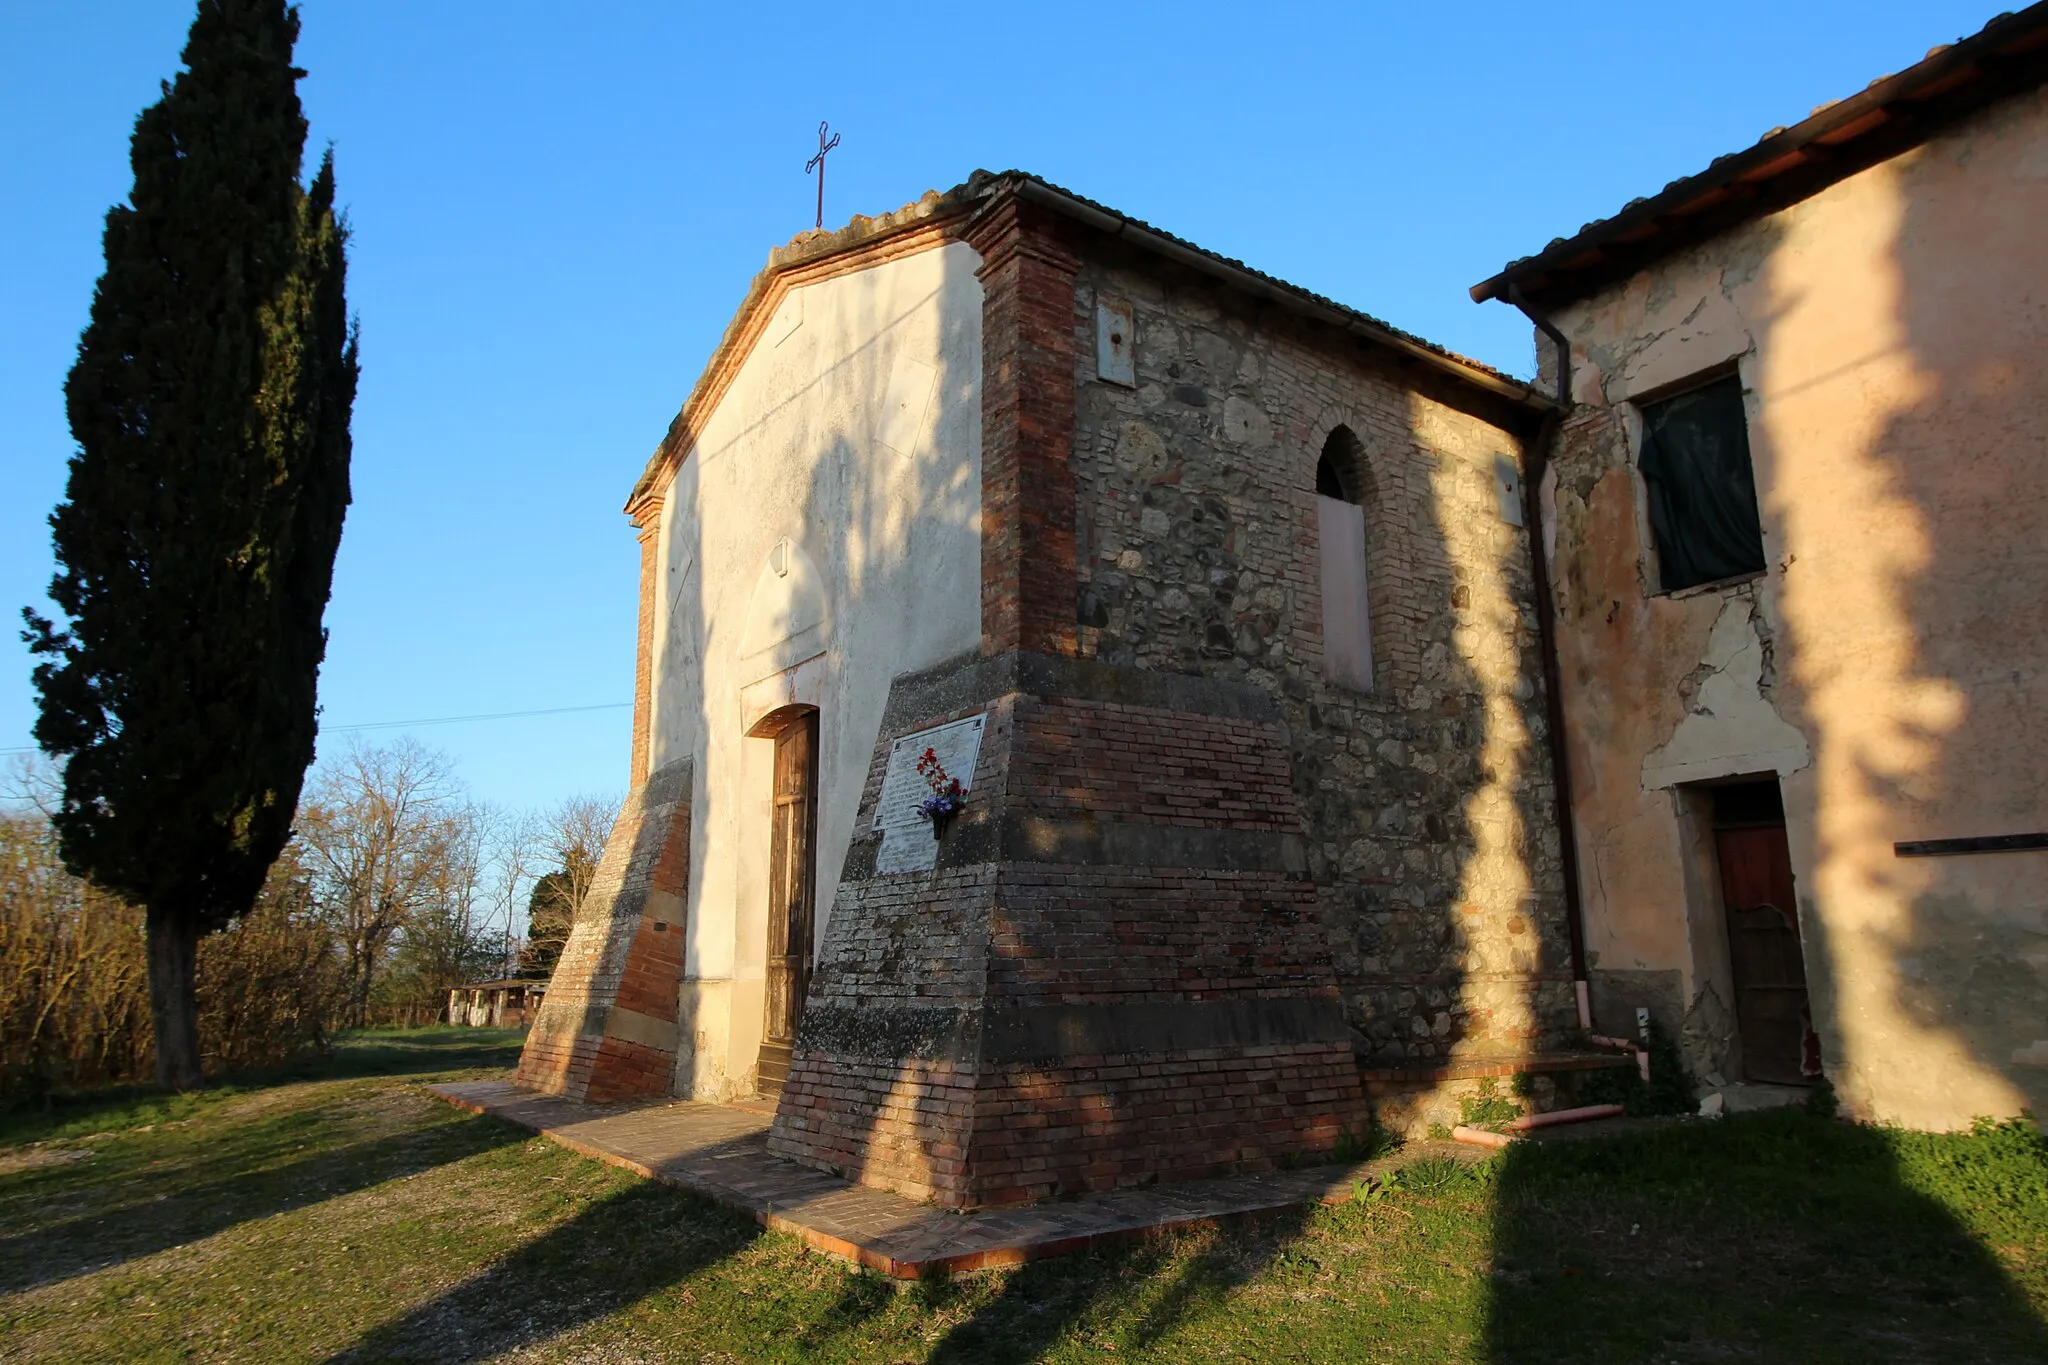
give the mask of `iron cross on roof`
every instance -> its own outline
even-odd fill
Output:
[[[818,177],[816,227],[822,230],[824,180],[826,155],[840,144],[840,137],[837,133],[828,135],[829,125],[827,121],[821,121],[818,131],[819,139],[819,150],[805,165],[806,174],[815,169]]]

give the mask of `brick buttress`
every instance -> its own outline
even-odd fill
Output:
[[[1364,1106],[1337,978],[1309,877],[1283,733],[1273,697],[1256,687],[1016,650],[897,680],[889,702],[769,1148],[796,1161],[950,1207],[997,1206],[1150,1182],[1264,1169],[1329,1152]],[[943,837],[931,872],[879,874],[874,822],[890,745],[900,735],[977,713],[987,721],[968,808]]]
[[[689,876],[691,765],[687,760],[660,768],[631,793],[619,815],[524,1046],[515,1079],[523,1086],[595,1104],[670,1094],[677,1053],[679,984],[684,962],[685,902]]]

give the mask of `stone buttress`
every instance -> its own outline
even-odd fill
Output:
[[[683,970],[685,911],[689,874],[691,764],[686,760],[660,768],[630,794],[609,837],[597,871],[578,913],[522,1053],[516,1079],[522,1086],[595,1103],[670,1094],[677,1053],[679,984]]]

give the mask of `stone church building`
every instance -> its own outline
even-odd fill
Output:
[[[1998,698],[2040,695],[2044,671],[2040,371],[2042,259],[2028,237],[1991,243],[2036,304],[1944,321],[1941,279],[1986,248],[1969,221],[2026,222],[2012,196],[2039,195],[2045,5],[1898,76],[1873,109],[1922,102],[1893,130],[1852,100],[1713,168],[1661,212],[1598,223],[1475,290],[1525,308],[1546,340],[1536,388],[1018,171],[992,175],[774,251],[626,504],[642,545],[632,791],[524,1051],[521,1083],[602,1103],[649,1096],[772,1101],[771,1151],[915,1197],[967,1208],[1315,1159],[1371,1118],[1405,1132],[1449,1120],[1475,1085],[1527,1071],[1548,1103],[1554,1078],[1617,1058],[1588,1048],[1658,1018],[1710,1081],[1837,1078],[1853,1113],[1945,1126],[2040,1103],[2048,914],[2039,864],[1900,874],[1891,841],[2044,827],[2038,722]],[[1964,205],[1925,219],[1924,363],[1967,338],[1997,353],[1956,359],[1948,409],[1892,405],[1924,494],[1915,542],[1890,512],[1837,433],[1869,430],[1870,411],[1827,390],[1874,265],[1840,249],[1921,202]],[[1897,797],[1884,725],[1931,724],[1988,669],[2004,670],[1952,757],[1990,775]],[[1960,507],[1997,520],[2005,550],[1963,550],[1928,598],[1875,593]],[[1858,639],[1920,639],[1926,663],[1877,675]],[[2012,1053],[1941,1094],[1907,1070]],[[1958,422],[2008,444],[1945,466],[1938,446]],[[1876,904],[1918,904],[1930,943],[1887,938]],[[2010,638],[1984,647],[1986,592],[2016,612]],[[1735,508],[1705,536],[1679,525],[1701,497]],[[1973,986],[1971,941],[2008,959]],[[1844,779],[1818,760],[1842,747],[1867,768]]]
[[[777,250],[631,496],[643,551],[634,793],[593,896],[610,909],[578,925],[524,1059],[527,1080],[589,1097],[779,1095],[774,1150],[947,1204],[992,1204],[1151,1178],[1255,1167],[1329,1150],[1368,1110],[1362,1085],[1420,1083],[1562,1047],[1574,1019],[1524,497],[1523,450],[1550,404],[1524,384],[1022,174],[1009,172]],[[939,838],[918,811],[927,748],[967,787],[964,809]]]

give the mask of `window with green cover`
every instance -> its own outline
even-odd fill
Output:
[[[1650,520],[1656,549],[1661,590],[1668,592],[1764,572],[1765,560],[1740,380],[1733,375],[1642,407],[1643,435],[1639,465],[1647,486]]]

